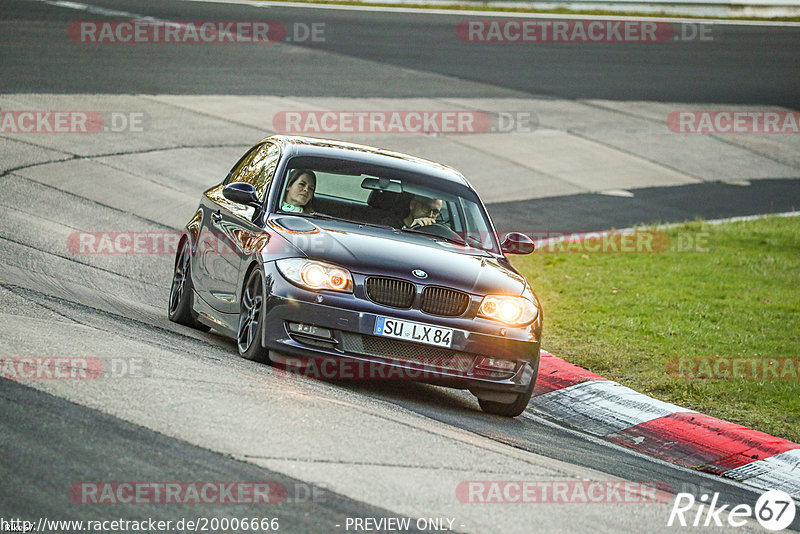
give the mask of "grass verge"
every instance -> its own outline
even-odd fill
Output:
[[[531,255],[513,259],[534,287],[544,309],[543,347],[558,356],[653,397],[800,443],[800,236],[800,217],[786,218],[770,217],[753,221],[710,225],[697,221],[662,231],[669,237],[669,249],[660,253],[598,253],[571,246],[571,252],[550,251],[545,247]],[[759,370],[753,378],[706,379],[726,370],[752,375],[753,359]],[[775,358],[789,359],[779,363],[781,380],[762,368]],[[673,367],[679,359],[696,363],[688,373],[690,363],[678,374]],[[745,361],[735,370],[732,364]],[[713,367],[703,367],[703,360]]]

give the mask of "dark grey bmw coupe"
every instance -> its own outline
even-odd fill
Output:
[[[220,184],[206,190],[179,243],[169,301],[169,320],[199,329],[213,328],[236,339],[239,353],[247,359],[303,369],[338,369],[329,378],[342,378],[346,362],[353,378],[405,378],[472,391],[484,412],[512,417],[522,414],[531,397],[538,370],[542,320],[540,304],[527,280],[510,264],[505,255],[532,253],[534,244],[525,234],[511,232],[500,242],[484,206],[466,179],[459,172],[438,163],[387,150],[329,140],[273,135],[248,150]]]

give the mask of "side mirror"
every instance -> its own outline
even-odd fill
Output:
[[[505,237],[501,245],[501,248],[504,253],[513,254],[529,254],[533,252],[535,248],[534,242],[527,235],[517,232],[510,232]]]
[[[255,189],[251,184],[243,182],[235,182],[224,187],[222,193],[225,198],[235,203],[254,207],[258,210],[261,206],[261,203],[258,198]]]

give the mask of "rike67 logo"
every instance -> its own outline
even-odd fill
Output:
[[[736,527],[744,526],[749,518],[755,518],[762,527],[771,531],[777,531],[785,529],[791,525],[796,515],[795,503],[791,496],[782,490],[770,490],[761,495],[753,507],[747,504],[739,504],[729,509],[730,504],[718,505],[720,493],[715,493],[710,498],[708,494],[701,495],[698,502],[691,493],[677,493],[667,526],[698,527],[721,527],[725,526]],[[727,513],[723,518],[722,513]]]

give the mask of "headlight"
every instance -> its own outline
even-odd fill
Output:
[[[341,267],[318,261],[301,258],[277,259],[276,264],[279,270],[288,280],[297,285],[310,290],[319,290],[323,289],[344,292],[353,292],[352,276],[348,270]]]
[[[532,301],[524,297],[520,297],[496,295],[489,295],[483,298],[477,315],[494,320],[513,326],[519,326],[526,325],[534,321],[538,313],[538,309]]]

